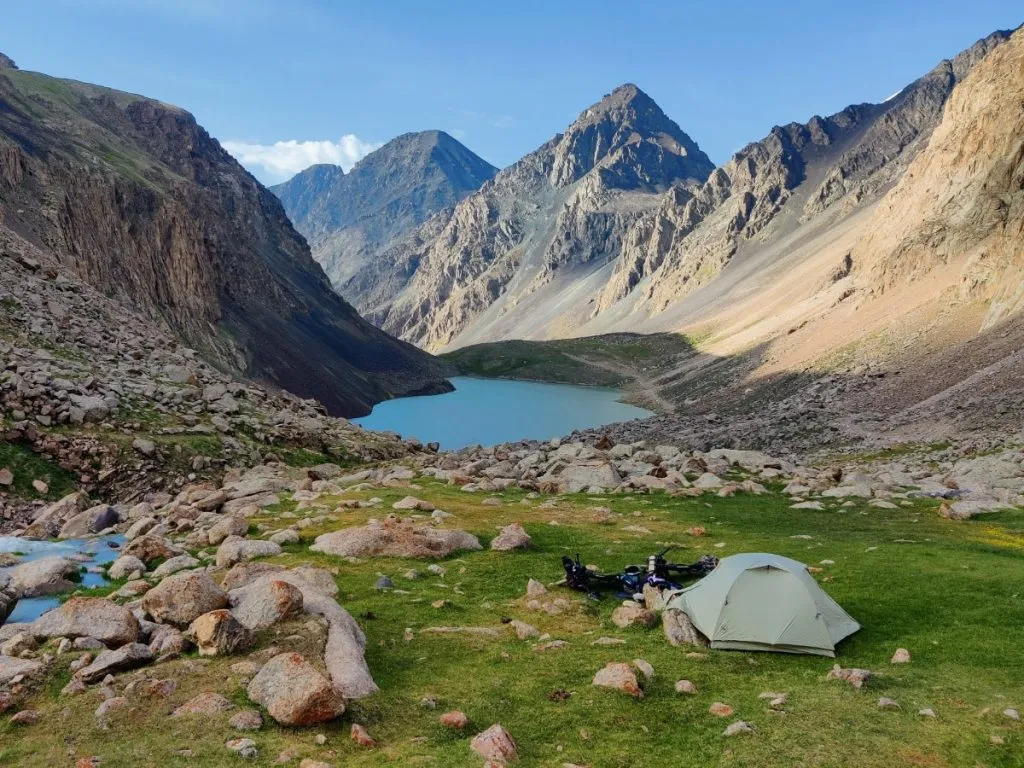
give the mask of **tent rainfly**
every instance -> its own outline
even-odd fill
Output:
[[[716,569],[696,584],[673,594],[667,600],[666,607],[683,610],[697,629],[709,639],[712,648],[811,654],[834,657],[836,644],[861,628],[818,584],[803,563],[779,555],[760,553],[744,553],[722,559]]]

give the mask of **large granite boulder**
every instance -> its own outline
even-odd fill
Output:
[[[291,726],[309,726],[335,719],[345,711],[344,699],[327,678],[301,655],[296,653],[285,653],[274,657],[264,665],[249,684],[247,692],[250,699],[266,708],[269,713],[278,723]]]
[[[142,599],[142,607],[157,622],[171,624],[180,628],[188,627],[196,618],[211,611],[229,607],[228,595],[213,580],[207,572],[197,572],[177,574],[167,577],[158,585],[146,593]]]
[[[11,569],[8,588],[18,597],[36,597],[57,594],[71,589],[76,585],[69,579],[79,573],[79,565],[73,561],[57,556],[52,556],[24,562]]]
[[[30,631],[35,637],[66,637],[70,638],[92,637],[110,646],[118,646],[138,641],[141,633],[139,622],[129,609],[110,600],[102,598],[73,597],[59,607],[43,614],[31,624]]]
[[[456,551],[482,549],[480,542],[475,536],[460,530],[447,530],[418,525],[390,516],[383,521],[371,520],[367,526],[348,528],[317,536],[310,550],[343,557],[393,556],[397,557],[438,558],[447,556]]]
[[[120,522],[120,515],[112,506],[102,504],[90,508],[73,516],[64,523],[59,532],[58,539],[77,539],[93,535]]]

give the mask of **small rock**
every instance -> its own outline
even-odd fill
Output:
[[[596,646],[609,646],[622,645],[626,644],[626,640],[621,638],[604,637],[602,636],[591,642],[591,645]]]
[[[934,710],[930,708],[924,708],[919,710],[918,714],[923,717],[935,718],[936,714]]]
[[[839,664],[835,664],[827,676],[827,679],[841,680],[849,683],[854,687],[859,689],[863,687],[864,683],[870,678],[872,674],[870,670],[854,668],[844,669]]]
[[[261,714],[255,710],[244,710],[234,715],[229,721],[229,726],[237,730],[248,731],[259,730],[263,723]]]
[[[27,709],[17,713],[10,718],[9,722],[16,725],[29,726],[38,723],[41,718],[41,713],[35,710]]]
[[[633,659],[633,666],[643,674],[644,678],[648,681],[652,680],[655,674],[653,666],[650,663],[643,659]]]
[[[513,620],[509,624],[520,640],[525,640],[539,637],[540,633],[537,628],[527,623],[517,620]]]
[[[353,723],[350,732],[350,739],[362,747],[376,747],[376,741],[370,736],[362,725]]]
[[[880,697],[877,705],[879,709],[888,710],[898,710],[902,707],[894,700],[887,697]]]
[[[491,541],[490,548],[493,551],[500,551],[504,552],[530,548],[534,545],[531,538],[519,523],[513,523],[503,528],[499,535]]]
[[[102,721],[106,719],[109,714],[114,711],[128,707],[128,700],[122,696],[110,698],[101,703],[94,712],[94,717],[98,720]]]
[[[526,596],[529,598],[537,598],[547,594],[547,588],[540,582],[531,578],[528,582],[526,592]]]
[[[231,709],[235,706],[227,698],[220,694],[208,691],[197,695],[172,711],[171,716],[175,718],[197,715],[208,717]]]
[[[697,689],[694,683],[689,680],[683,679],[677,681],[675,684],[675,689],[676,693],[688,695],[697,695]]]
[[[248,759],[255,759],[258,755],[255,741],[247,738],[235,739],[227,741],[225,745],[228,749],[237,753],[242,757]]]
[[[713,715],[719,717],[727,717],[734,714],[734,709],[730,705],[720,702],[715,702],[709,707],[708,712]]]
[[[462,711],[454,710],[441,715],[439,719],[441,725],[454,730],[464,730],[469,724],[469,719]]]
[[[752,734],[756,732],[756,730],[753,724],[745,721],[736,721],[728,726],[723,732],[723,736],[729,737],[746,734]]]
[[[1020,721],[1021,717],[1019,711],[1014,708],[1008,708],[1003,710],[1003,715],[1008,718],[1015,721]]]
[[[246,648],[252,644],[254,638],[252,632],[238,621],[231,612],[225,609],[219,609],[202,615],[193,621],[189,627],[187,634],[196,643],[200,656],[227,655]]]
[[[903,664],[908,663],[912,660],[909,651],[904,648],[897,648],[890,661],[893,664]]]

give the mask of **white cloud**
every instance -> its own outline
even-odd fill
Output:
[[[342,166],[346,172],[357,162],[382,144],[365,141],[353,134],[345,134],[336,143],[328,140],[316,141],[303,141],[293,140],[279,141],[269,145],[232,140],[224,140],[221,145],[248,169],[272,182],[283,181],[314,164],[328,163]],[[256,169],[261,169],[263,173],[258,173]]]

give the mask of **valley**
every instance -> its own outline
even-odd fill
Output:
[[[21,69],[0,53],[0,766],[89,768],[392,765],[584,768],[664,764],[835,768],[1024,766],[1024,667],[1019,663],[1024,601],[1024,29],[993,31],[885,99],[775,127],[719,164],[641,88],[629,82],[608,92],[533,150],[500,169],[466,146],[485,128],[511,131],[518,118],[457,106],[475,48],[496,45],[498,27],[458,43],[459,75],[424,115],[448,115],[448,132],[403,116],[390,141],[218,141],[185,109],[145,96]],[[369,106],[348,100],[349,83],[303,108],[375,119],[388,100],[417,103],[414,71],[388,80],[375,53],[362,76],[386,96]],[[265,53],[281,70],[310,73],[322,51]],[[255,175],[226,149],[241,144],[292,177]],[[227,94],[222,83],[187,76],[186,58],[165,88]],[[428,78],[444,55],[400,41]]]

